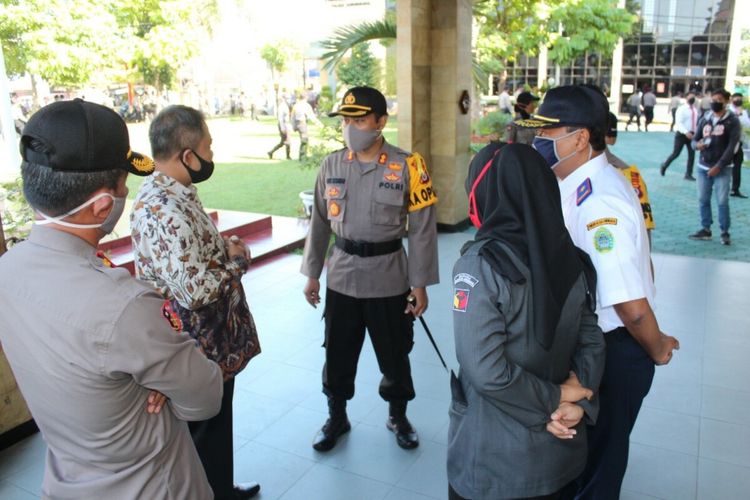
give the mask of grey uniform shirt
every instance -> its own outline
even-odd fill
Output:
[[[554,340],[549,350],[544,350],[532,334],[533,309],[530,270],[504,246],[522,277],[514,281],[497,273],[479,254],[482,242],[469,244],[453,268],[454,283],[453,322],[457,358],[460,365],[459,387],[452,383],[447,470],[450,484],[461,496],[475,500],[536,497],[558,490],[582,473],[587,455],[586,424],[595,422],[598,411],[596,400],[581,402],[587,416],[576,427],[577,435],[571,440],[560,440],[546,430],[546,424],[559,405],[561,383],[567,379],[569,370],[575,371],[583,386],[597,390],[604,369],[605,343],[594,313],[590,310],[586,298],[587,285],[583,273],[571,289],[563,307]]]
[[[424,287],[438,282],[438,269],[435,203],[437,199],[421,156],[408,153],[384,142],[378,157],[373,163],[361,164],[349,150],[337,151],[325,158],[316,181],[314,202],[301,271],[306,276],[317,279],[322,273],[331,233],[346,239],[362,242],[384,242],[406,237],[408,224],[408,257],[403,249],[386,255],[363,257],[348,254],[333,246],[328,261],[327,287],[339,293],[358,298],[390,297],[404,293],[411,287]]]
[[[35,225],[28,240],[14,247],[0,259],[0,325],[0,340],[23,394],[48,446],[42,492],[42,498],[69,499],[207,499],[214,498],[185,421],[209,419],[219,411],[223,389],[219,366],[205,358],[189,335],[174,332],[161,314],[162,297],[151,288],[133,279],[125,269],[107,268],[88,243],[74,235]],[[170,398],[159,414],[147,414],[145,405],[151,388]]]

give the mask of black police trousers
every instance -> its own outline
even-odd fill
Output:
[[[354,385],[359,357],[365,336],[365,329],[369,332],[380,370],[383,376],[379,388],[380,396],[387,401],[411,401],[415,395],[408,356],[413,346],[413,316],[405,313],[409,291],[396,296],[379,298],[356,298],[327,289],[325,300],[325,340],[326,360],[323,370],[323,393],[332,398],[349,400],[353,397],[355,389]]]

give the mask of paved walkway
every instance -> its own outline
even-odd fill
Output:
[[[730,208],[732,245],[728,247],[722,246],[719,241],[718,217],[715,199],[713,200],[714,226],[714,240],[709,242],[688,240],[687,235],[700,229],[696,183],[683,180],[687,158],[686,150],[671,164],[664,178],[659,175],[659,167],[672,151],[674,134],[667,132],[625,132],[621,123],[618,141],[613,151],[628,163],[637,165],[646,180],[657,228],[653,233],[653,252],[726,260],[750,262],[750,199],[730,198]],[[750,168],[744,167],[743,172],[743,191],[750,194]]]
[[[237,379],[235,401],[235,476],[239,481],[257,479],[262,485],[261,500],[422,500],[446,498],[447,484],[445,469],[449,395],[448,378],[419,325],[415,327],[415,345],[411,358],[417,397],[409,406],[409,416],[421,435],[421,447],[410,451],[401,450],[385,427],[388,406],[378,396],[379,371],[370,342],[366,342],[358,368],[356,394],[348,409],[353,429],[331,453],[316,453],[311,447],[311,439],[326,417],[325,401],[319,385],[323,362],[321,309],[311,309],[300,294],[305,280],[299,273],[301,256],[292,254],[250,271],[243,281],[257,323],[263,351]],[[750,264],[658,254],[653,255],[657,281],[657,315],[663,330],[678,337],[682,346],[669,366],[657,368],[655,379],[631,438],[630,460],[623,487],[622,500],[746,500],[750,489],[750,392],[746,384],[750,376],[750,320],[744,312],[746,284],[750,279]],[[0,453],[0,500],[31,500],[38,498],[44,465],[45,445],[39,434]],[[451,311],[451,269],[462,244],[472,236],[466,232],[439,235],[441,284],[430,288],[430,308],[425,317],[449,365],[455,368]]]

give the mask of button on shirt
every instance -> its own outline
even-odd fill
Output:
[[[645,298],[653,309],[655,291],[651,272],[648,239],[640,204],[632,188],[618,171],[608,163],[605,155],[601,154],[580,167],[559,183],[565,224],[575,244],[589,254],[597,272],[597,306],[598,324],[605,333],[624,325],[613,306],[620,303]]]

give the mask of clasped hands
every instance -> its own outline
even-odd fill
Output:
[[[584,414],[583,408],[576,403],[583,399],[591,399],[593,396],[593,391],[582,386],[575,373],[571,371],[567,380],[561,386],[560,406],[552,413],[550,422],[547,423],[546,430],[556,437],[562,439],[571,439],[575,436],[577,432],[574,428],[581,420]]]

